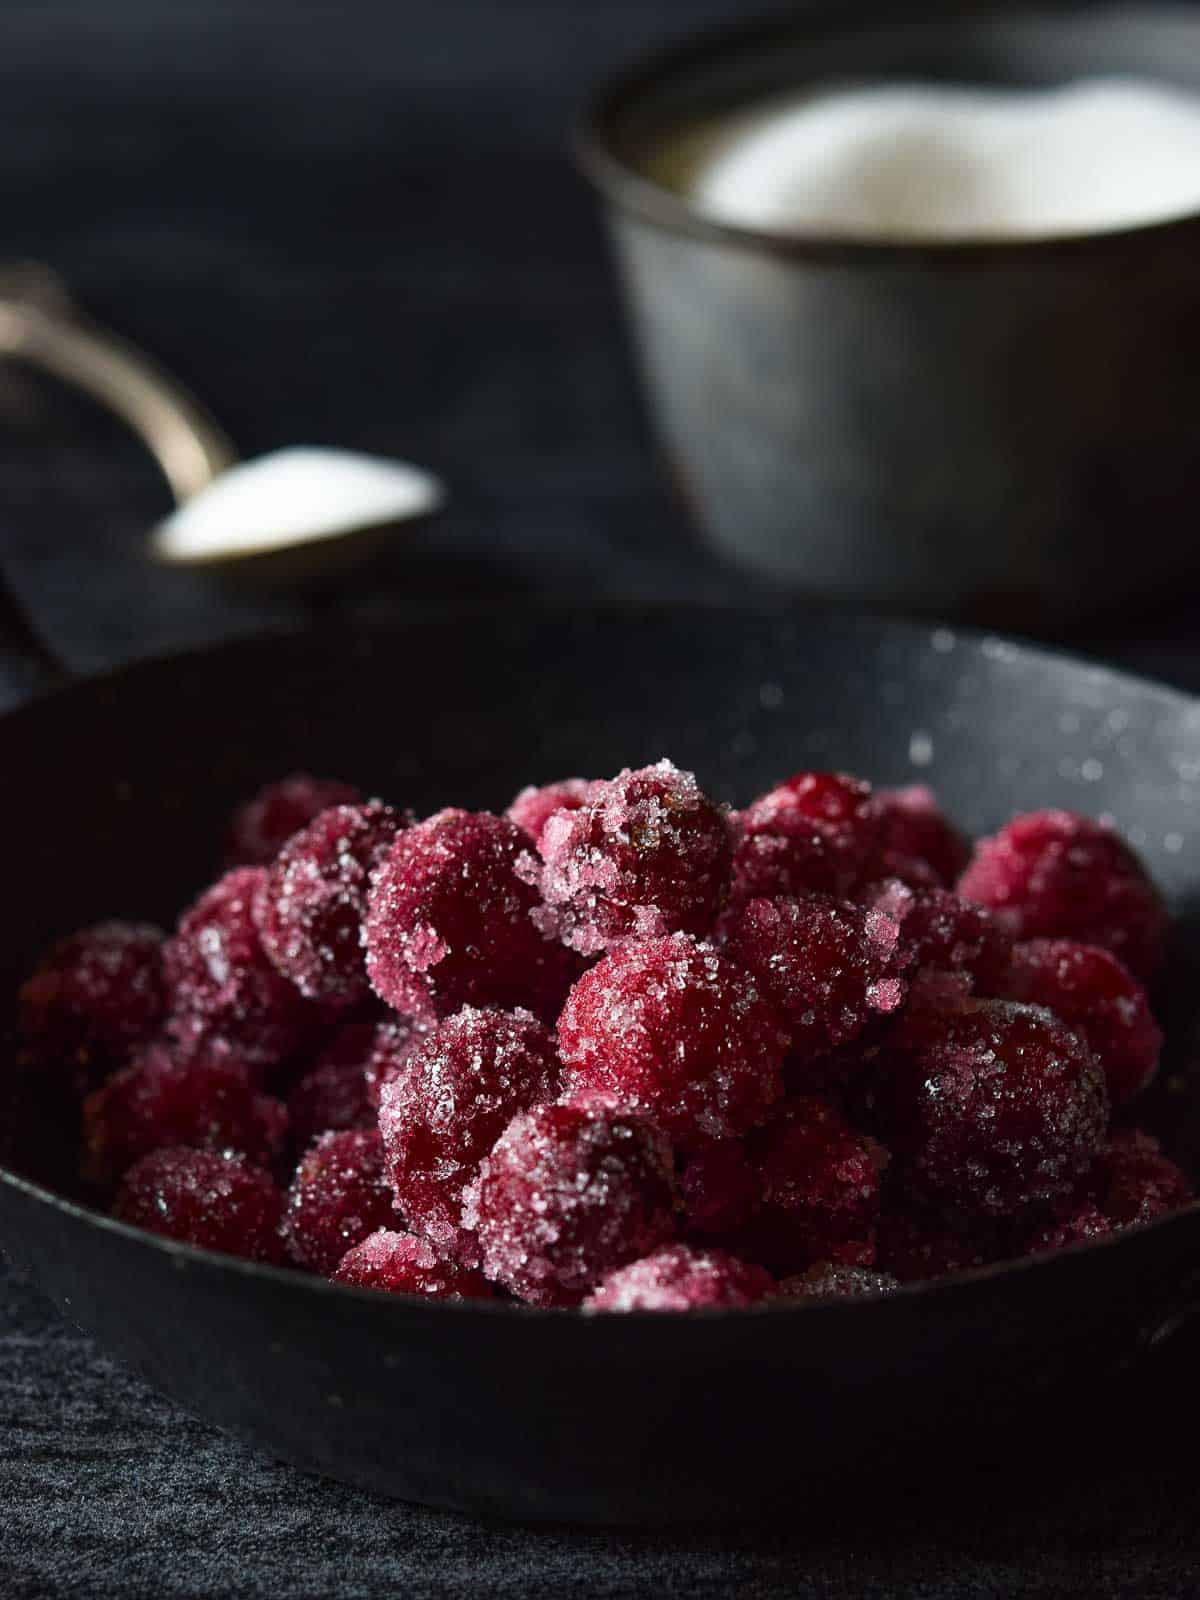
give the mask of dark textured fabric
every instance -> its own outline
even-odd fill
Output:
[[[52,261],[94,313],[157,352],[205,397],[248,453],[291,442],[340,444],[408,456],[444,472],[454,497],[447,516],[400,540],[388,562],[308,595],[232,592],[199,575],[159,573],[141,556],[141,538],[167,499],[151,465],[114,423],[23,373],[0,366],[0,556],[47,634],[78,669],[334,610],[381,616],[482,592],[504,601],[539,594],[730,596],[738,588],[698,555],[661,481],[643,429],[600,226],[563,153],[563,130],[583,88],[597,73],[646,41],[732,10],[727,0],[448,0],[343,6],[260,0],[253,4],[10,4],[0,12],[0,172],[5,252]],[[794,1526],[765,1533],[604,1534],[503,1528],[398,1505],[297,1474],[216,1435],[134,1380],[61,1322],[27,1284],[0,1279],[0,1596],[21,1596],[740,1595],[1184,1595],[1196,1592],[1198,1489],[1184,1465],[1195,1430],[1188,1353],[1095,1406],[1113,1424],[1098,1446],[1032,1473],[924,1491],[924,1463],[892,1494],[872,1490],[832,1522],[797,1505]],[[1198,688],[1200,656],[1177,604],[1173,616],[1083,645]]]

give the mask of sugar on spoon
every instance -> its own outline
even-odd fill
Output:
[[[83,391],[124,420],[143,441],[158,462],[177,503],[175,511],[153,528],[149,553],[164,564],[254,571],[261,575],[299,563],[303,567],[350,555],[368,536],[437,510],[445,500],[445,488],[435,476],[410,464],[337,449],[291,446],[243,462],[218,424],[182,385],[142,352],[82,317],[55,274],[37,264],[0,268],[0,357],[25,362]]]

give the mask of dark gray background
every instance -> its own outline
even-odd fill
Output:
[[[500,604],[566,594],[728,596],[733,586],[699,555],[659,479],[638,406],[603,241],[590,199],[564,159],[564,129],[585,85],[636,47],[732,9],[729,0],[466,0],[329,7],[282,0],[227,5],[118,1],[0,7],[0,255],[53,262],[92,312],[156,352],[204,396],[248,454],[290,442],[339,444],[409,456],[446,474],[454,508],[370,571],[309,596],[234,594],[201,577],[157,572],[140,554],[144,531],[168,503],[154,469],[114,423],[24,375],[0,367],[0,559],[52,642],[79,669],[336,610],[382,616],[486,592]],[[1178,1354],[1137,1388],[1095,1398],[1114,1413],[1111,1453],[1028,1484],[967,1478],[958,1492],[920,1492],[922,1462],[907,1485],[848,1498],[844,1521],[760,1533],[633,1536],[509,1530],[395,1505],[299,1475],[221,1439],[124,1374],[54,1316],[29,1286],[0,1278],[0,1592],[6,1595],[924,1595],[1193,1594],[1200,1496],[1191,1467],[1190,1361]],[[1200,649],[1191,647],[1191,598],[1158,618],[1074,643],[1200,687]]]

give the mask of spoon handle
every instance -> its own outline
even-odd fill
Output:
[[[193,496],[239,459],[231,442],[205,409],[173,378],[144,353],[110,333],[93,326],[75,312],[52,279],[36,272],[0,274],[0,356],[24,361],[84,392],[124,420],[153,453],[179,504]]]

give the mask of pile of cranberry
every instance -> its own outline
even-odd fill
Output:
[[[1150,1220],[1191,1200],[1189,1180],[1129,1118],[1129,1107],[1155,1074],[1162,1039],[1146,997],[1163,961],[1167,914],[1141,863],[1108,825],[1059,810],[1023,814],[971,850],[925,788],[877,791],[843,774],[800,772],[734,814],[710,801],[692,775],[665,761],[603,781],[570,780],[522,791],[503,815],[446,808],[422,822],[342,785],[295,776],[262,792],[233,818],[229,870],[184,913],[171,937],[147,925],[107,921],[49,951],[19,995],[26,1071],[70,1076],[82,1095],[83,1175],[122,1220],[190,1243],[386,1291],[605,1311],[747,1305],[767,1299],[882,1295],[903,1283],[1112,1233]]]

